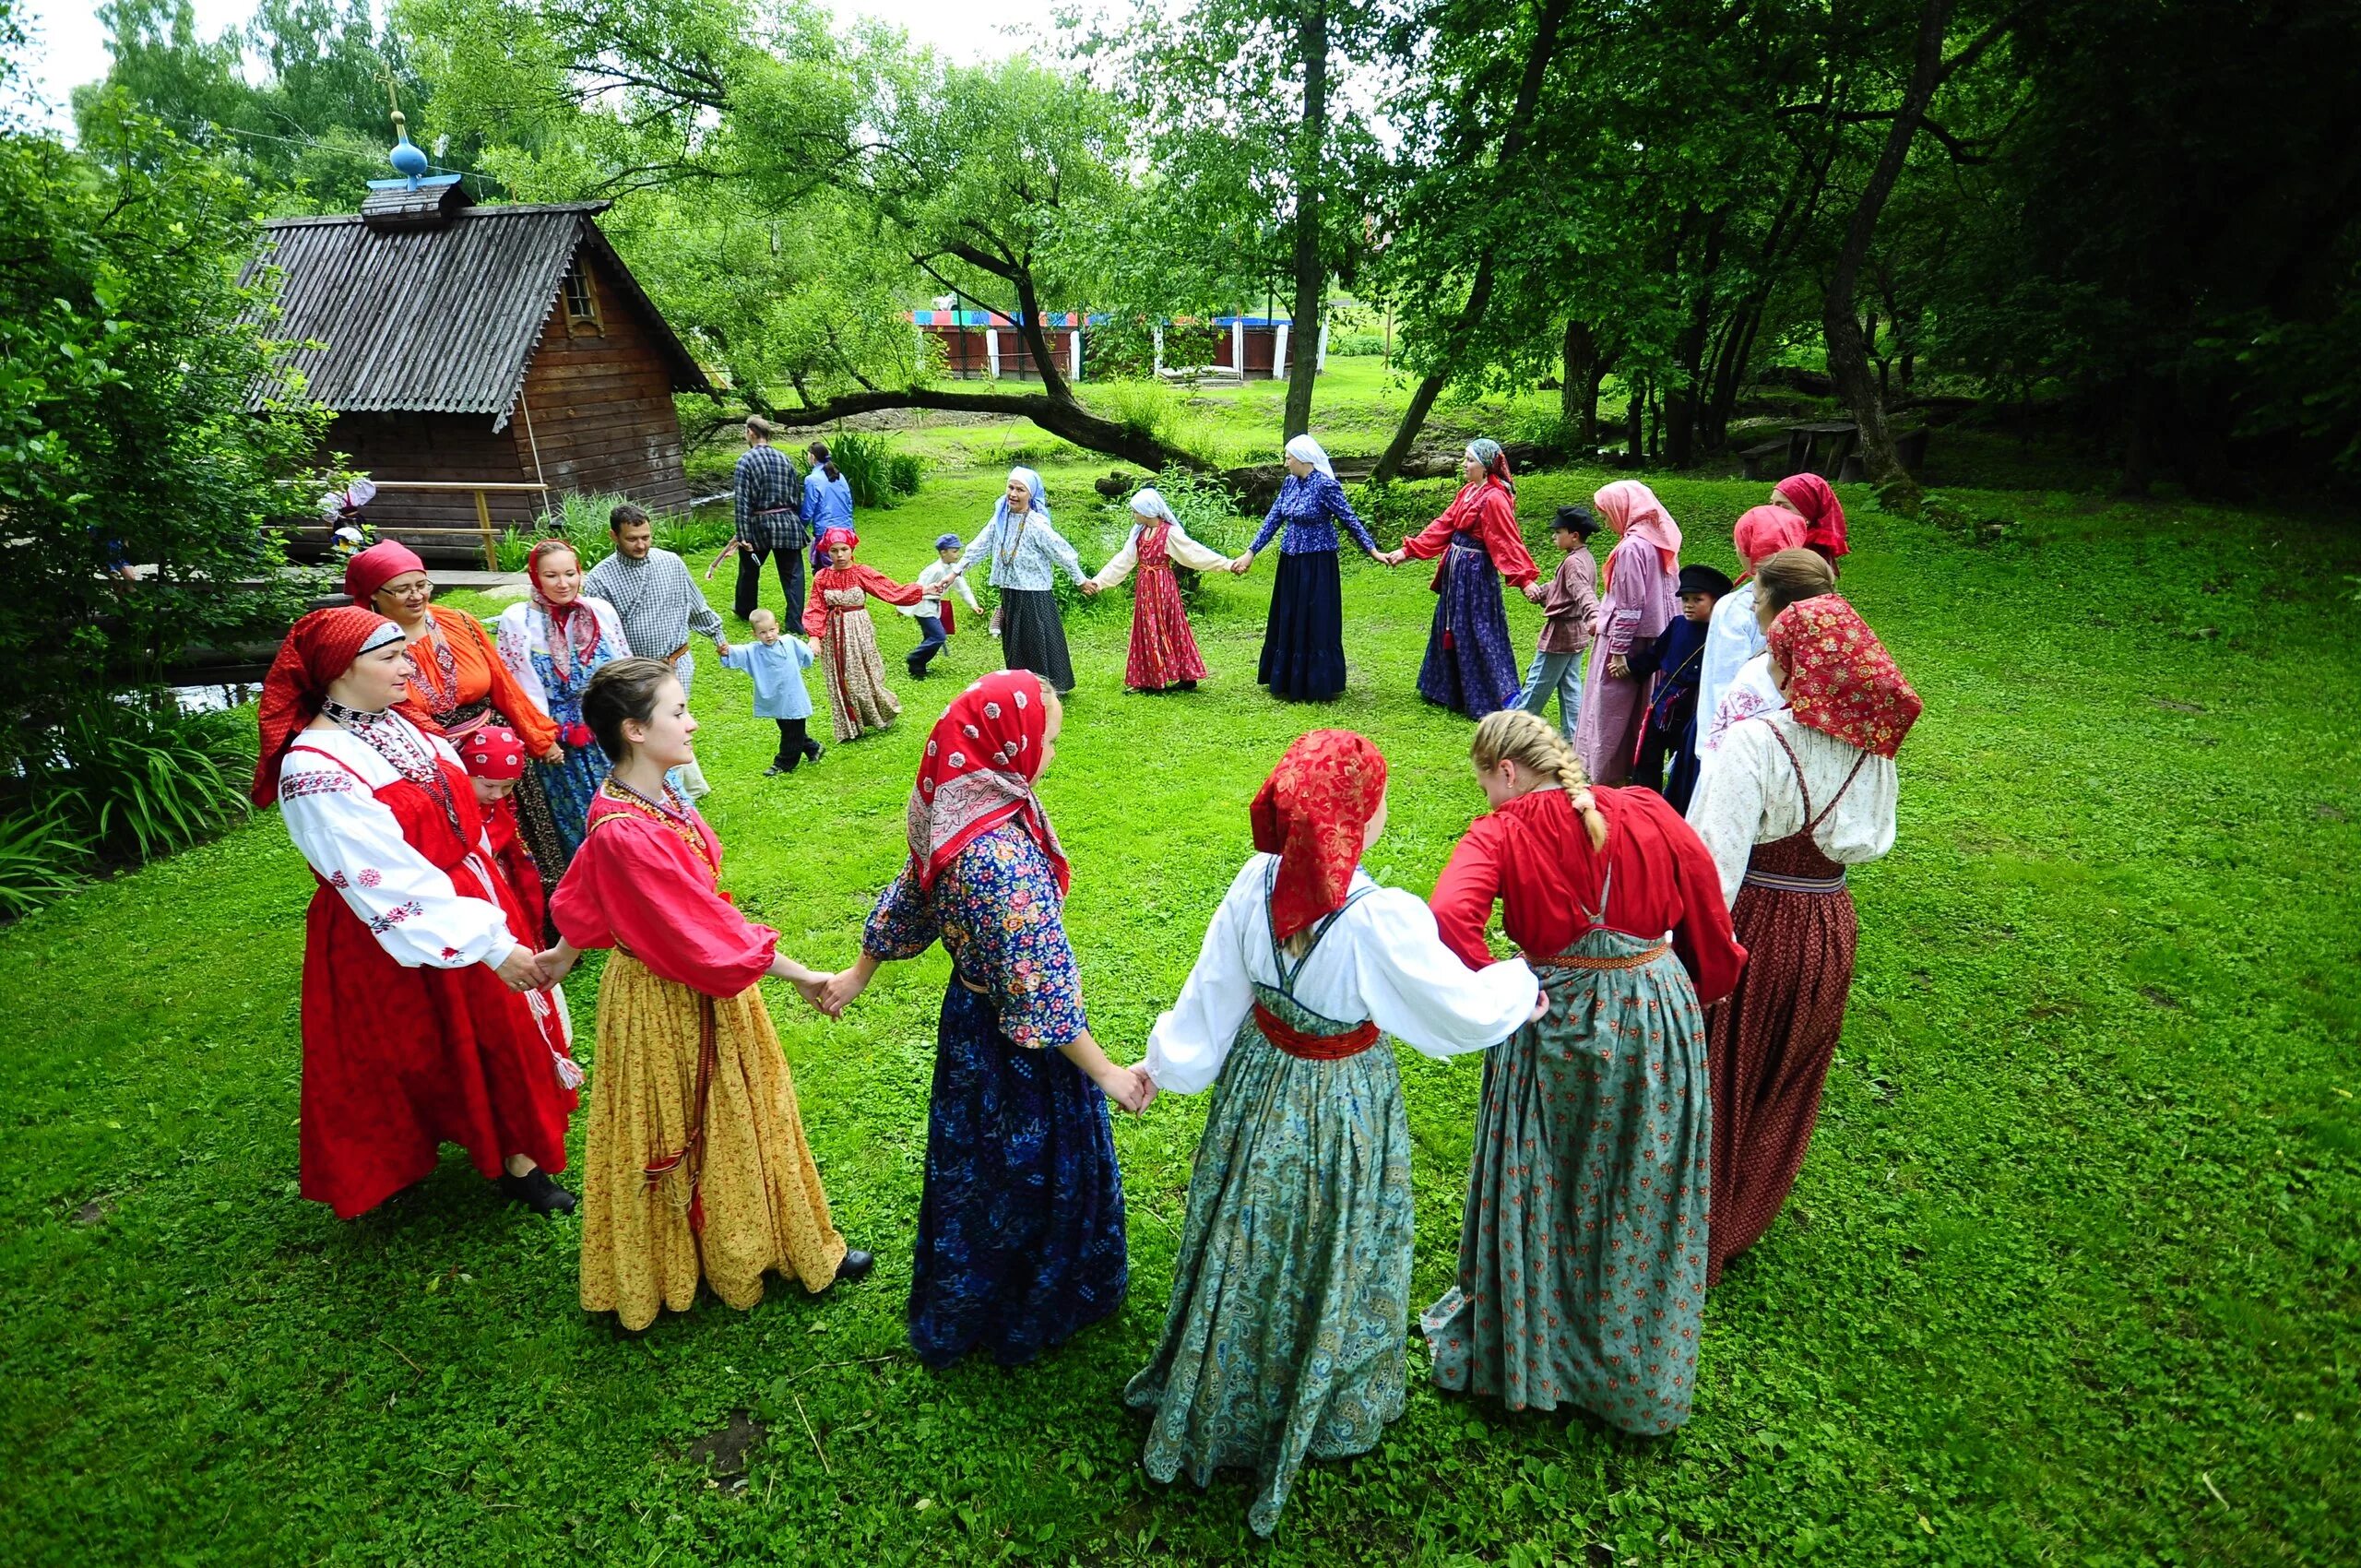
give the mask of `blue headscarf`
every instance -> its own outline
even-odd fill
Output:
[[[1037,471],[1024,466],[1011,469],[1008,478],[1012,480],[1023,479],[1029,490],[1031,513],[1047,524],[1051,519],[1047,505],[1043,481]],[[1004,493],[996,503],[993,523],[997,527],[1011,516]]]

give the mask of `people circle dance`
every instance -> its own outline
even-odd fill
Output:
[[[1075,550],[1053,529],[1042,478],[1030,468],[1014,467],[990,521],[956,559],[962,571],[979,559],[990,559],[989,583],[1000,595],[1000,636],[1006,668],[1038,672],[1061,696],[1071,693],[1075,683],[1068,647],[1054,591],[1055,573],[1062,569],[1078,586],[1086,580]]]
[[[1129,1286],[1127,1206],[1112,1114],[1207,1090],[1160,1332],[1123,1389],[1155,1482],[1245,1472],[1248,1527],[1273,1535],[1308,1463],[1372,1452],[1410,1400],[1408,1334],[1425,1335],[1433,1384],[1507,1411],[1579,1410],[1626,1433],[1667,1434],[1691,1419],[1707,1294],[1777,1220],[1806,1158],[1848,999],[1859,932],[1846,876],[1895,842],[1898,753],[1923,705],[1860,612],[1834,592],[1845,517],[1826,481],[1798,474],[1733,526],[1741,579],[1680,557],[1682,531],[1647,484],[1620,479],[1556,513],[1547,581],[1522,542],[1507,456],[1489,438],[1469,442],[1450,505],[1393,551],[1380,551],[1316,441],[1295,438],[1280,492],[1246,552],[1229,558],[1192,535],[1157,489],[1134,492],[1121,544],[1094,576],[1052,525],[1040,475],[1017,467],[976,538],[937,537],[923,577],[907,586],[858,560],[847,484],[819,444],[800,515],[820,536],[801,641],[765,612],[737,647],[637,506],[616,507],[611,604],[562,538],[533,547],[527,599],[484,626],[442,606],[416,553],[388,542],[351,557],[343,606],[296,622],[265,681],[254,787],[314,873],[303,968],[300,1191],[350,1219],[430,1176],[448,1142],[508,1198],[546,1214],[577,1207],[557,1180],[579,1087],[562,980],[602,949],[579,1206],[578,1301],[632,1332],[713,1296],[752,1311],[775,1276],[813,1295],[863,1279],[877,1261],[837,1230],[763,980],[831,1021],[858,1007],[884,966],[944,947],[906,1324],[915,1360],[938,1372],[977,1354],[1016,1367],[1120,1316]],[[1376,562],[1436,561],[1419,696],[1476,721],[1468,754],[1482,802],[1424,898],[1375,881],[1365,864],[1406,782],[1364,734],[1323,727],[1295,736],[1243,810],[1253,850],[1210,910],[1194,962],[1133,1054],[1095,1034],[1065,915],[1075,874],[1042,796],[1075,679],[1053,584],[1062,571],[1090,597],[1133,580],[1124,687],[1145,695],[1192,692],[1209,677],[1177,573],[1248,570],[1280,541],[1257,680],[1283,700],[1332,701],[1346,690],[1339,528]],[[917,622],[906,668],[924,681],[975,562],[989,562],[1006,667],[964,687],[919,738],[877,742],[913,758],[898,868],[830,969],[793,957],[724,891],[722,843],[684,784],[700,777],[687,644],[709,634],[778,733],[773,778],[820,757],[804,670],[819,665],[840,742],[895,725],[871,599]],[[1451,1286],[1413,1310],[1414,1158],[1396,1043],[1437,1061],[1483,1057]],[[1503,581],[1541,608],[1530,670],[1511,642]],[[1615,537],[1595,592],[1588,536],[1600,526]]]
[[[1547,596],[1537,585],[1539,574],[1521,539],[1515,516],[1514,490],[1505,455],[1497,442],[1483,437],[1469,444],[1463,457],[1464,484],[1446,511],[1382,560],[1397,564],[1406,559],[1440,559],[1431,587],[1439,597],[1417,688],[1428,701],[1478,719],[1516,702],[1522,684],[1499,589],[1503,577],[1536,604]]]
[[[1783,1207],[1809,1146],[1827,1071],[1842,1029],[1858,935],[1846,869],[1882,857],[1895,841],[1898,779],[1893,757],[1922,710],[1921,701],[1857,612],[1832,593],[1788,605],[1768,621],[1767,657],[1785,706],[1737,723],[1724,738],[1690,808],[1690,820],[1714,860],[1738,939],[1752,955],[1726,1005],[1714,1015],[1711,1048],[1714,1093],[1713,1205],[1709,1284],[1718,1283],[1728,1262],[1757,1241]]]
[[[607,772],[607,763],[582,715],[581,700],[599,667],[632,654],[620,617],[611,606],[583,592],[584,574],[575,546],[560,538],[535,544],[527,560],[528,599],[503,611],[496,625],[499,654],[532,707],[555,731],[554,745],[533,765],[534,788],[518,791],[519,822],[544,884],[552,895],[584,837],[589,805]]]
[[[307,914],[302,1013],[303,1066],[299,1124],[301,1193],[349,1220],[433,1173],[443,1143],[462,1146],[478,1172],[513,1199],[542,1212],[572,1210],[575,1198],[550,1177],[565,1167],[565,1131],[581,1075],[571,1060],[563,1008],[536,957],[533,930],[493,869],[476,796],[457,753],[407,700],[414,666],[401,625],[357,605],[313,612],[290,630],[264,682],[252,800],[261,808],[275,803],[317,882]]]
[[[1228,568],[1229,559],[1191,538],[1159,491],[1143,487],[1129,502],[1133,523],[1125,543],[1107,565],[1082,585],[1086,595],[1094,596],[1119,584],[1137,567],[1125,680],[1127,689],[1153,695],[1192,690],[1207,676],[1179,588],[1175,566],[1204,572]]]
[[[1343,693],[1347,681],[1336,526],[1343,525],[1371,561],[1382,559],[1374,539],[1351,506],[1323,447],[1308,434],[1288,440],[1285,451],[1286,476],[1260,529],[1247,550],[1230,564],[1233,573],[1243,576],[1275,536],[1280,540],[1280,562],[1269,608],[1257,679],[1274,696],[1291,701],[1332,701]]]

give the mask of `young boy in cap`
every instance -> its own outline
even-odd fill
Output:
[[[1659,791],[1676,812],[1685,812],[1698,778],[1696,724],[1703,660],[1714,602],[1733,590],[1732,579],[1714,567],[1691,563],[1679,568],[1678,589],[1681,612],[1656,638],[1626,656],[1634,675],[1655,671],[1658,676],[1644,720],[1638,760],[1630,783]]]
[[[1579,659],[1597,630],[1596,565],[1586,542],[1600,526],[1585,507],[1569,504],[1559,508],[1551,526],[1552,540],[1565,554],[1538,601],[1546,616],[1535,658],[1514,706],[1544,718],[1551,691],[1559,695],[1560,733],[1571,744],[1578,721],[1584,685]]]
[[[958,533],[945,533],[934,542],[939,560],[924,568],[916,580],[925,596],[916,604],[898,608],[902,614],[915,618],[922,634],[921,642],[907,656],[906,662],[912,679],[927,679],[928,666],[946,643],[948,636],[955,629],[955,621],[943,598],[953,585],[973,612],[980,612],[980,607],[957,564],[964,545]]]

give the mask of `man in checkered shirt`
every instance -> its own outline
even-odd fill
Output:
[[[788,628],[800,628],[804,611],[805,594],[802,552],[810,539],[801,514],[802,481],[790,457],[770,444],[778,428],[757,415],[746,421],[747,451],[737,462],[734,480],[736,540],[721,554],[740,557],[733,610],[742,622],[758,607],[762,564],[766,555],[775,560],[788,611],[781,621]]]
[[[583,591],[613,606],[633,655],[670,664],[686,695],[692,694],[695,660],[689,648],[692,630],[711,639],[719,654],[729,652],[722,619],[706,601],[679,555],[654,546],[652,524],[647,510],[627,502],[613,508],[610,520],[616,551],[587,575]],[[682,769],[681,786],[693,800],[709,791],[701,770],[693,760]]]

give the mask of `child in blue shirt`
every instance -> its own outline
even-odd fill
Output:
[[[732,645],[718,656],[723,665],[747,672],[754,683],[753,713],[776,720],[780,737],[777,755],[765,771],[766,778],[791,773],[805,760],[817,761],[824,749],[807,736],[806,724],[813,710],[801,673],[814,663],[814,654],[803,640],[783,637],[776,616],[768,610],[758,610],[749,618],[755,640]]]

